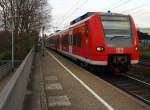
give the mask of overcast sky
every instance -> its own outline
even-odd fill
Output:
[[[52,22],[51,24],[55,27],[62,28],[66,27],[69,22],[74,19],[86,13],[87,12],[105,12],[109,10],[111,10],[111,12],[127,14],[130,14],[133,18],[137,27],[150,27],[150,0],[49,0],[49,2],[52,8]]]

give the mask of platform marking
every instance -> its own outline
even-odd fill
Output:
[[[46,76],[45,79],[47,81],[57,81],[58,80],[57,76]]]
[[[80,79],[72,72],[70,71],[72,70],[70,70],[64,65],[53,55],[48,51],[47,51],[50,56],[52,56],[52,58],[54,58],[67,72],[68,70],[68,73],[74,77],[78,82],[79,80],[79,83],[85,87],[91,94],[93,94],[94,97],[99,101],[109,110],[114,110],[114,108],[112,107],[103,99],[97,94],[89,87]]]
[[[49,96],[48,99],[48,105],[49,107],[62,106],[71,106],[71,102],[70,102],[68,97],[66,96]]]
[[[47,84],[46,82],[45,88],[46,86],[46,90],[62,90],[63,89],[60,83],[53,83]]]

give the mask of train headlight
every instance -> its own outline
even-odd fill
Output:
[[[138,47],[135,47],[135,50],[138,51]]]
[[[96,48],[97,52],[101,52],[104,51],[104,48],[99,46],[99,47]]]

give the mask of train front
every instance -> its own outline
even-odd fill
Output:
[[[124,72],[128,70],[128,66],[131,64],[136,64],[139,62],[139,58],[138,45],[139,44],[138,37],[135,25],[131,16],[126,15],[112,14],[108,14],[104,15],[101,15],[101,20],[103,28],[105,43],[105,51],[108,56],[107,61],[108,59],[108,64],[112,71],[117,72]]]

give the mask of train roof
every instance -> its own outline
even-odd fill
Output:
[[[76,23],[81,21],[82,20],[87,18],[93,15],[98,14],[102,16],[106,16],[110,15],[113,16],[111,15],[118,16],[129,16],[127,15],[126,15],[118,13],[112,13],[109,11],[107,12],[88,12],[85,14],[77,18],[70,22],[70,25],[76,24]]]

